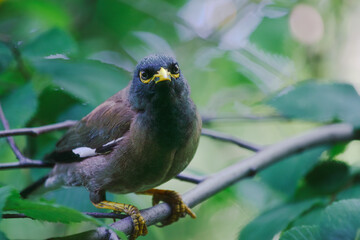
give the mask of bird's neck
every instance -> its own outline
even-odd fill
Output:
[[[187,139],[187,135],[186,130],[193,121],[196,116],[195,108],[191,100],[188,95],[173,97],[175,96],[161,96],[158,98],[154,98],[152,102],[147,107],[143,113],[143,121],[151,131],[155,138],[160,144],[170,146],[168,147],[177,146]]]
[[[184,95],[182,94],[178,95],[174,93],[168,93],[161,95],[160,93],[152,98],[150,103],[146,107],[144,113],[151,123],[155,125],[169,126],[173,126],[181,122],[179,118],[186,117],[182,115],[186,115],[188,106],[188,101],[190,100],[188,95]]]

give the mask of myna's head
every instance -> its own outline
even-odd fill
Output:
[[[137,107],[142,108],[147,104],[159,100],[159,101],[172,100],[176,101],[176,98],[183,96],[184,94],[188,95],[189,93],[188,85],[186,80],[181,73],[179,65],[175,58],[165,55],[151,55],[144,58],[138,63],[134,72],[133,79],[131,84],[130,95],[131,102]]]

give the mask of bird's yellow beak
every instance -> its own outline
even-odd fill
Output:
[[[156,85],[158,82],[167,81],[171,81],[171,78],[170,73],[166,68],[165,70],[162,66],[159,71],[153,76],[156,78],[154,78]]]

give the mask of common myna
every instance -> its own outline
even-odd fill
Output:
[[[105,195],[106,191],[123,194],[132,192],[153,195],[153,204],[157,204],[161,200],[169,203],[172,207],[172,215],[161,224],[166,225],[176,221],[187,214],[195,219],[195,215],[182,201],[180,195],[173,191],[154,189],[153,188],[171,179],[182,171],[192,160],[198,145],[201,129],[201,119],[191,98],[189,86],[181,72],[178,63],[173,57],[162,55],[151,55],[141,60],[136,67],[132,80],[127,87],[118,92],[96,108],[75,125],[69,129],[56,145],[56,149],[45,158],[56,164],[44,182],[45,188],[52,189],[62,186],[83,186],[90,191],[90,201],[98,208],[103,208],[125,213],[132,217],[134,224],[134,230],[130,238],[134,239],[147,233],[147,229],[145,221],[135,206],[131,205],[106,201]],[[23,195],[28,192],[24,190]]]

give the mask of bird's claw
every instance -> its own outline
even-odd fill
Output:
[[[137,207],[127,204],[113,202],[107,201],[103,201],[98,203],[92,203],[95,207],[104,209],[108,209],[112,210],[117,213],[124,213],[128,215],[132,218],[133,224],[134,225],[132,234],[131,234],[129,239],[131,240],[135,240],[137,237],[146,235],[148,233],[147,226],[145,220],[140,213],[140,212]]]
[[[170,224],[179,220],[179,218],[184,217],[188,214],[189,215],[193,218],[197,218],[194,212],[184,203],[181,197],[177,192],[169,190],[159,190],[159,192],[155,192],[153,195],[153,205],[154,205],[158,204],[161,200],[167,203],[171,206],[172,212],[169,218],[168,218],[160,223],[162,224],[156,226],[162,227]]]
[[[133,231],[129,239],[131,240],[135,239],[140,236],[145,236],[148,232],[145,220],[142,216],[137,208],[133,206],[135,208],[131,211],[131,215],[130,215],[133,221],[134,226]]]

